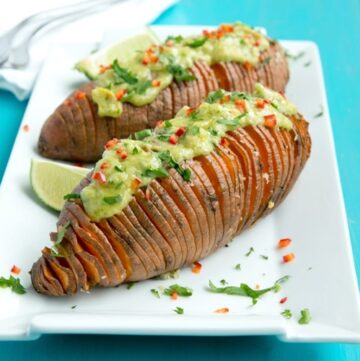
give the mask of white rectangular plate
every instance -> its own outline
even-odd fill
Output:
[[[61,44],[50,54],[39,77],[14,146],[1,187],[0,198],[0,275],[7,276],[14,263],[22,268],[21,280],[27,289],[27,294],[20,296],[0,288],[0,339],[32,339],[44,333],[156,334],[167,335],[257,335],[274,334],[288,341],[360,341],[360,319],[358,291],[346,218],[336,162],[327,103],[318,49],[314,43],[303,41],[283,41],[283,45],[291,54],[306,53],[303,57],[291,63],[291,78],[286,92],[309,121],[313,144],[312,154],[296,185],[284,203],[269,216],[238,237],[226,248],[220,250],[202,262],[203,266],[200,274],[193,274],[190,269],[183,269],[179,279],[166,281],[152,280],[139,283],[129,290],[124,286],[111,289],[98,289],[89,294],[57,299],[41,296],[32,289],[27,271],[39,256],[42,247],[49,244],[48,234],[55,229],[57,215],[40,204],[32,192],[29,182],[30,159],[37,156],[36,145],[41,126],[48,115],[78,84],[84,81],[83,77],[72,70],[73,64],[91,50],[93,44]],[[257,283],[262,287],[270,286],[280,277],[287,274],[292,276],[280,293],[266,294],[254,307],[248,298],[208,293],[206,289],[209,279],[217,284],[224,278],[231,284],[247,283],[254,288]],[[173,301],[163,295],[159,300],[151,294],[150,289],[168,285],[176,283],[194,288],[194,296]],[[158,27],[153,28],[163,38],[169,34],[186,34],[199,32],[203,27]],[[313,322],[305,326],[298,325],[299,313],[302,308],[310,308]],[[278,240],[289,236],[293,241],[291,247],[282,252],[276,249]],[[282,255],[290,251],[296,253],[296,260],[289,264],[281,263]],[[286,320],[279,314],[286,308],[292,309],[294,319]],[[229,307],[229,314],[214,314],[215,309]],[[173,310],[177,305],[185,309],[185,315],[177,315]],[[249,257],[244,256],[251,246],[256,250]],[[279,303],[280,298],[287,296],[288,300],[284,306]],[[21,127],[27,123],[30,132],[24,132]],[[233,269],[237,263],[241,263],[241,271]],[[265,255],[270,258],[266,261],[259,255]],[[322,110],[323,116],[313,117]]]

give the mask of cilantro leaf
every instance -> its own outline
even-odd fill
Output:
[[[129,84],[132,85],[136,84],[138,81],[138,80],[131,72],[126,69],[121,67],[118,62],[117,59],[115,59],[112,64],[112,68],[114,71],[114,72],[119,79],[119,80]]]
[[[175,292],[178,296],[187,297],[191,296],[192,294],[192,289],[191,289],[187,287],[181,286],[177,284],[173,284],[164,290],[163,293],[168,296],[170,296]]]
[[[169,175],[166,169],[162,167],[161,167],[157,169],[146,169],[143,173],[142,175],[145,177],[152,178],[162,177],[166,177]]]
[[[249,251],[244,255],[248,257],[250,254],[255,252],[254,248],[252,247],[250,247]]]
[[[67,194],[63,197],[65,201],[66,200],[77,199],[81,198],[80,195],[81,194],[72,193],[68,193],[70,194]]]
[[[16,278],[11,275],[8,279],[4,278],[5,277],[0,277],[0,287],[3,288],[10,288],[12,292],[16,293],[17,294],[25,294],[26,292],[25,288],[21,285],[20,280],[19,278]]]
[[[275,282],[273,286],[260,290],[255,290],[246,284],[242,282],[239,287],[235,286],[220,287],[216,287],[210,280],[209,283],[209,291],[215,293],[221,293],[229,295],[245,296],[251,298],[253,304],[256,304],[259,297],[271,291],[278,292],[280,288],[282,283],[289,279],[289,276],[284,276]]]
[[[292,317],[292,313],[290,309],[286,309],[282,312],[281,313],[281,314],[284,318],[289,319]]]
[[[160,294],[158,290],[154,289],[149,290],[151,291],[151,292],[156,298],[160,298]]]
[[[128,290],[132,288],[135,284],[137,282],[128,282],[126,287]]]
[[[201,38],[195,39],[192,41],[188,43],[186,43],[186,45],[192,48],[197,48],[202,46],[207,42],[208,38],[207,37],[203,37]]]
[[[135,133],[134,134],[135,139],[138,140],[143,140],[143,139],[152,135],[152,130],[148,129],[144,129],[144,130],[139,131]]]
[[[178,81],[187,81],[194,80],[197,78],[196,77],[188,72],[187,69],[186,69],[180,65],[172,63],[167,66],[167,70],[173,75],[177,82]]]
[[[240,272],[241,268],[241,264],[236,264],[234,268],[235,270],[239,270]]]
[[[71,222],[69,221],[67,221],[59,230],[57,233],[56,241],[54,243],[51,249],[51,254],[55,257],[64,257],[59,253],[58,248],[58,247],[61,243],[65,235],[67,228],[70,226]]]
[[[302,325],[309,324],[311,320],[310,310],[307,308],[304,309],[300,311],[301,316],[298,321],[298,323]]]
[[[181,315],[184,314],[184,309],[180,307],[175,307],[177,308],[173,310],[174,312]]]
[[[225,91],[223,89],[219,89],[217,90],[209,93],[209,94],[206,100],[204,100],[208,103],[212,104],[218,101],[224,97]]]
[[[121,202],[121,198],[122,199],[120,195],[116,195],[118,196],[111,196],[105,197],[104,196],[103,201],[109,205],[113,205]]]
[[[176,43],[181,43],[183,40],[184,39],[183,36],[179,35],[175,36],[168,36],[165,41],[165,43],[169,41],[170,40],[174,41]]]

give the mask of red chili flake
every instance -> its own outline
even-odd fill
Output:
[[[109,65],[100,65],[99,69],[99,73],[101,73],[101,74],[105,72],[110,69],[111,69],[111,66]]]
[[[160,80],[156,79],[152,80],[152,84],[151,82],[152,87],[159,87],[161,83]]]
[[[225,35],[225,32],[221,29],[219,29],[216,33],[216,38],[220,39],[221,38]]]
[[[192,272],[195,273],[200,273],[202,266],[202,264],[198,262],[194,262],[194,267],[193,265]]]
[[[135,178],[132,180],[131,187],[134,190],[138,189],[141,183],[141,180],[139,178]]]
[[[123,160],[127,159],[128,155],[127,152],[122,149],[118,149],[116,152],[117,155]]]
[[[171,299],[173,300],[177,300],[178,296],[178,295],[175,290],[171,295]]]
[[[260,40],[256,40],[254,44],[254,46],[258,47],[260,44]]]
[[[202,31],[203,36],[208,37],[210,36],[210,34],[209,30],[206,30],[206,29]]]
[[[119,140],[116,138],[114,138],[110,140],[105,144],[104,148],[108,150],[113,148],[117,143],[118,145]]]
[[[221,30],[225,32],[234,32],[234,27],[232,25],[226,24],[222,24],[220,27]]]
[[[177,144],[178,140],[178,137],[174,134],[172,134],[169,138],[169,143],[174,145]]]
[[[228,140],[224,137],[223,136],[220,140],[220,144],[223,146],[228,146],[229,144]]]
[[[162,128],[164,125],[164,121],[162,120],[158,120],[156,123],[155,127],[158,128]]]
[[[96,172],[92,175],[92,179],[93,179],[100,183],[101,184],[106,184],[106,178],[104,174],[102,172],[98,171]]]
[[[72,106],[72,101],[70,99],[66,99],[63,103],[64,105],[68,107]]]
[[[29,133],[30,128],[28,124],[24,124],[26,125],[23,125],[22,130],[27,133],[28,131]]]
[[[127,92],[126,89],[119,89],[116,93],[115,95],[117,100],[120,101],[126,93]]]
[[[175,135],[176,133],[176,136],[180,137],[186,133],[186,129],[185,127],[181,127],[176,131]]]
[[[19,266],[13,265],[13,267],[11,269],[11,273],[18,275],[21,273],[21,268],[17,267]]]
[[[244,62],[243,64],[244,68],[248,71],[252,70],[253,66],[252,64],[248,62]]]
[[[279,249],[287,247],[287,246],[292,242],[290,238],[283,238],[285,239],[280,239],[278,243],[278,247]]]
[[[275,127],[277,122],[276,117],[274,114],[268,114],[270,115],[265,115],[264,118],[264,125],[267,127],[271,128]]]
[[[152,53],[151,53],[149,57],[150,57],[151,64],[152,63],[157,63],[159,60],[158,56]]]
[[[290,253],[283,256],[283,262],[286,263],[293,261],[295,259],[295,255],[294,253]]]
[[[225,314],[229,312],[229,308],[225,307],[223,308],[221,308],[214,311],[214,313],[223,314]]]
[[[86,99],[86,93],[81,91],[76,91],[75,94],[75,99],[78,100],[82,100]]]
[[[145,53],[145,54],[142,60],[142,64],[144,65],[148,65],[150,62],[150,58],[148,54],[149,53]]]
[[[245,100],[241,99],[236,99],[235,102],[236,107],[241,111],[245,111],[246,107],[246,105]]]
[[[105,162],[104,162],[100,165],[100,169],[103,170],[110,168],[111,165],[109,163]]]
[[[152,200],[151,199],[150,189],[151,188],[147,187],[145,193],[145,199],[148,201]]]
[[[280,299],[279,303],[282,304],[283,304],[287,301],[288,297],[284,297]]]
[[[196,109],[192,108],[188,108],[186,111],[186,116],[190,116],[194,111]]]
[[[231,98],[230,95],[224,95],[221,100],[220,103],[229,102]]]

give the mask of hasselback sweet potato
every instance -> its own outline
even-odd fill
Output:
[[[131,201],[121,212],[108,218],[95,222],[89,218],[80,199],[66,203],[58,221],[58,230],[66,230],[59,249],[63,256],[57,258],[49,248],[44,248],[42,256],[33,266],[31,273],[33,286],[40,293],[52,296],[72,295],[81,290],[89,291],[94,286],[110,287],[126,282],[147,279],[192,263],[205,257],[226,244],[235,236],[274,209],[286,196],[296,181],[310,154],[311,141],[308,132],[308,123],[298,114],[291,117],[293,125],[292,130],[278,129],[259,125],[246,127],[227,132],[224,140],[209,154],[185,162],[192,174],[191,182],[186,182],[173,168],[169,172],[169,177],[153,179],[146,190],[138,189]],[[75,192],[77,193],[91,181],[90,175],[81,182]],[[56,232],[51,237],[56,241]]]
[[[109,139],[126,137],[135,132],[147,128],[153,128],[158,120],[171,119],[185,104],[195,108],[210,92],[220,88],[231,91],[253,91],[255,83],[259,82],[268,87],[277,91],[284,91],[289,75],[287,60],[284,52],[278,43],[271,42],[269,48],[260,54],[261,61],[255,66],[233,62],[222,62],[212,65],[199,61],[188,71],[195,76],[197,80],[187,81],[173,81],[169,86],[162,90],[152,103],[138,107],[128,103],[123,103],[123,113],[117,117],[99,117],[98,108],[92,98],[92,91],[96,85],[92,82],[87,83],[68,97],[44,123],[38,142],[38,149],[40,154],[48,158],[86,162],[94,162],[100,158],[103,150],[103,146]]]

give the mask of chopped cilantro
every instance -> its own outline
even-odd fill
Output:
[[[169,175],[166,169],[162,167],[161,167],[157,169],[146,169],[143,173],[142,175],[145,177],[152,178],[162,177],[166,177]]]
[[[75,309],[77,306],[78,305],[75,305],[71,306],[71,309]]]
[[[137,282],[128,282],[126,287],[128,290],[132,288],[135,284]]]
[[[225,279],[221,279],[223,280],[220,280],[220,283],[224,286],[228,284],[228,283]]]
[[[170,40],[174,41],[176,43],[181,43],[183,40],[184,39],[183,36],[179,35],[175,36],[168,36],[166,39],[165,43],[169,41]]]
[[[282,312],[281,313],[281,314],[284,318],[289,319],[292,317],[292,313],[290,309],[286,309]]]
[[[311,61],[309,61],[303,64],[305,68],[306,67],[309,67],[311,65]]]
[[[138,79],[130,72],[126,69],[121,67],[119,64],[117,59],[115,59],[112,64],[112,68],[114,71],[114,72],[120,81],[127,83],[131,85],[132,85],[138,82]]]
[[[148,129],[144,129],[144,130],[139,131],[134,134],[134,136],[136,140],[143,140],[143,139],[152,135],[152,130]]]
[[[19,278],[16,278],[11,275],[8,279],[4,278],[5,277],[0,277],[0,288],[10,288],[12,292],[16,293],[17,294],[25,294],[26,292],[25,288],[21,285],[20,280]]]
[[[165,128],[171,128],[172,127],[172,123],[168,120],[165,120],[164,125]]]
[[[207,42],[208,38],[207,37],[203,37],[201,38],[195,39],[192,41],[188,43],[186,43],[186,45],[192,48],[197,48],[202,46]]]
[[[255,252],[254,248],[252,247],[250,247],[249,251],[244,255],[247,256],[247,257],[251,255],[250,254]]]
[[[234,269],[240,271],[241,269],[241,264],[236,264],[234,268],[236,268]]]
[[[174,312],[180,315],[184,314],[184,309],[180,307],[175,307],[177,308],[173,310]]]
[[[122,170],[121,166],[115,165],[114,169],[119,172],[123,172],[123,168]]]
[[[311,317],[310,312],[308,308],[306,308],[300,311],[300,317],[298,321],[298,323],[302,325],[309,324],[311,320]]]
[[[317,118],[318,118],[322,116],[323,116],[324,112],[323,110],[323,106],[321,106],[321,108],[320,112],[316,114],[312,117]]]
[[[158,290],[154,289],[152,289],[150,290],[153,295],[158,298],[160,298],[160,294]]]
[[[56,241],[54,243],[51,249],[51,255],[55,257],[62,257],[64,256],[60,254],[58,250],[58,247],[61,243],[65,235],[67,229],[70,225],[70,221],[67,221],[59,230],[57,233]]]
[[[132,151],[133,156],[134,155],[139,154],[139,148],[135,146]]]
[[[188,131],[191,135],[195,135],[199,134],[200,130],[200,128],[196,126],[192,126],[194,127],[190,127]]]
[[[167,70],[173,75],[176,81],[187,81],[194,80],[197,78],[196,77],[188,72],[188,70],[181,66],[182,65],[172,63],[167,66]]]
[[[209,283],[209,288],[210,292],[217,293],[223,293],[228,295],[232,295],[243,296],[251,298],[253,304],[256,304],[259,297],[271,291],[278,292],[281,287],[281,284],[288,280],[289,276],[284,276],[276,281],[273,286],[260,290],[255,290],[248,286],[247,284],[241,283],[239,287],[235,286],[229,286],[221,288],[216,287],[210,280]]]
[[[145,80],[143,81],[138,81],[132,88],[133,91],[139,94],[144,94],[146,91],[151,85],[151,80]]]
[[[306,54],[304,53],[306,52],[302,51],[296,54],[292,54],[288,52],[286,52],[286,55],[288,58],[293,60],[296,61],[301,58]]]
[[[268,256],[264,255],[260,255],[261,258],[265,260],[268,260],[270,258]]]
[[[209,94],[206,100],[206,102],[212,104],[218,101],[223,98],[224,94],[225,94],[224,90],[220,89],[217,90],[209,93]]]
[[[184,287],[177,284],[173,284],[164,290],[163,293],[168,296],[170,296],[175,292],[178,296],[187,297],[191,296],[192,294],[192,289],[188,288],[189,287]]]
[[[66,200],[77,199],[81,198],[80,195],[81,194],[71,193],[69,194],[68,194],[63,197],[65,201]]]
[[[111,205],[113,205],[121,202],[121,198],[122,199],[120,195],[116,195],[118,196],[112,196],[104,197],[103,200],[106,204]]]
[[[168,167],[173,168],[180,174],[185,181],[190,181],[191,177],[191,171],[190,169],[181,167],[172,157],[169,151],[163,151],[158,154],[159,157]]]

